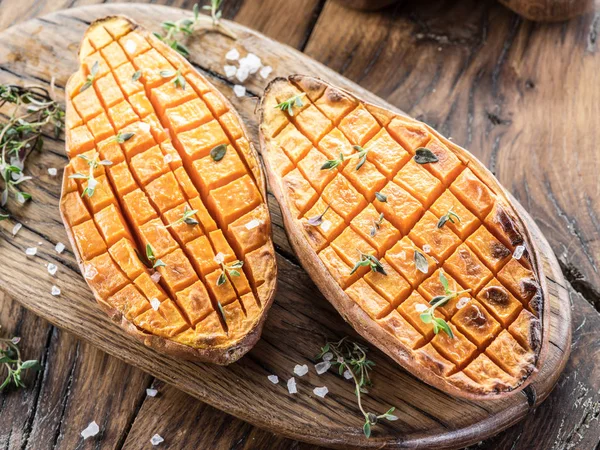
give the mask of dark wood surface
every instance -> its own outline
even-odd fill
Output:
[[[594,121],[598,114],[596,37],[597,17],[591,14],[564,25],[534,25],[523,21],[492,2],[430,3],[427,8],[412,1],[373,15],[345,10],[333,2],[228,2],[225,15],[302,50],[412,114],[420,117],[474,152],[498,173],[500,180],[523,202],[550,240],[573,287],[572,294],[574,339],[572,356],[556,390],[545,403],[520,424],[484,444],[481,448],[593,448],[598,444],[599,429],[598,316],[582,297],[598,303],[598,206],[597,175],[599,167]],[[3,300],[0,319],[6,333],[23,335],[26,354],[44,359],[45,372],[31,379],[29,390],[0,397],[0,446],[8,448],[74,448],[80,445],[79,432],[94,418],[102,427],[102,438],[85,446],[104,448],[144,448],[154,431],[164,435],[166,448],[186,448],[198,442],[198,448],[274,448],[307,447],[274,437],[190,399],[174,389],[161,385],[159,398],[145,399],[145,389],[152,379],[57,330],[17,307],[15,302]],[[23,1],[2,10],[2,26],[62,5]],[[274,14],[274,4],[285,7]]]

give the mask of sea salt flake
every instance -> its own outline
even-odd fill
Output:
[[[304,365],[296,365],[294,368],[294,374],[300,377],[301,377],[307,374],[309,370],[307,365],[306,364]]]
[[[431,251],[431,246],[427,244],[423,245],[423,252],[427,254],[429,254]]]
[[[214,260],[217,264],[222,264],[224,261],[224,254],[221,252],[219,252],[215,255]]]
[[[352,374],[349,370],[345,370],[343,374],[344,378],[348,380],[353,378]]]
[[[57,286],[53,285],[51,289],[51,294],[54,296],[59,296],[61,294],[61,290]]]
[[[247,68],[250,74],[255,74],[262,66],[262,62],[260,58],[256,55],[252,53],[248,53],[246,57],[239,59],[240,69]]]
[[[253,219],[245,225],[245,227],[247,230],[251,230],[260,226],[262,222],[257,219]]]
[[[313,393],[319,397],[324,398],[327,394],[329,392],[327,387],[325,386],[321,387],[317,387],[313,389]]]
[[[237,67],[233,65],[224,65],[224,72],[226,76],[226,77],[230,78],[234,77],[237,71]]]
[[[169,164],[171,161],[172,163],[173,158],[171,154],[167,154],[166,156],[165,154],[163,158],[164,162],[164,163]]]
[[[415,306],[415,310],[420,313],[421,313],[427,310],[429,308],[426,305],[422,304],[416,304]]]
[[[155,434],[151,439],[150,441],[153,446],[157,446],[163,442],[164,442],[164,440],[159,434]]]
[[[250,72],[249,72],[248,68],[242,67],[240,67],[237,71],[235,76],[237,80],[241,83],[243,83],[248,77]]]
[[[328,371],[331,366],[331,363],[328,361],[324,361],[315,365],[315,369],[318,375],[320,375]]]
[[[56,168],[48,168],[48,174],[53,177],[57,175],[57,173],[58,173]]]
[[[55,251],[60,254],[61,253],[65,250],[65,245],[63,243],[59,242],[58,242],[55,247]]]
[[[279,379],[277,375],[270,375],[266,378],[270,379],[268,380],[274,384],[278,384],[279,383]]]
[[[30,247],[26,249],[25,252],[27,256],[35,256],[37,253],[37,247]]]
[[[267,79],[272,72],[272,70],[273,70],[271,66],[265,66],[261,68],[259,73],[260,75],[263,79]]]
[[[521,258],[523,255],[525,250],[525,246],[521,245],[518,245],[515,249],[513,254],[513,258],[517,260],[521,259]]]
[[[51,263],[49,263],[47,267],[48,273],[53,276],[57,273],[58,268],[55,264]]]
[[[238,50],[235,48],[230,49],[225,56],[226,60],[230,61],[234,61],[239,59],[240,55]]]
[[[156,389],[154,389],[148,388],[150,389],[146,389],[147,396],[150,397],[157,397],[155,396],[159,393],[158,392]]]
[[[333,358],[333,353],[329,352],[326,352],[322,357],[323,361],[331,361]]]
[[[98,273],[96,269],[93,265],[89,264],[85,265],[84,266],[84,278],[88,279],[92,279],[95,278]]]
[[[158,311],[159,308],[161,304],[160,300],[159,300],[156,298],[152,298],[150,301],[151,305],[153,309],[153,310]]]
[[[158,283],[160,281],[161,277],[161,273],[157,271],[155,271],[151,276],[152,281],[155,281],[153,282]]]
[[[463,297],[458,300],[457,305],[456,304],[457,309],[461,309],[468,304],[470,300],[471,299],[467,297]]]
[[[151,127],[150,126],[149,124],[144,122],[140,122],[138,125],[139,128],[143,131],[147,133],[150,132]]]
[[[88,427],[81,432],[81,435],[85,441],[87,439],[90,437],[96,436],[99,432],[99,428],[98,424],[94,421],[92,421],[88,426]]]
[[[245,96],[246,90],[246,89],[244,86],[240,85],[234,85],[233,91],[236,96],[237,97],[241,97]]]
[[[126,51],[130,54],[134,53],[137,47],[137,44],[132,40],[130,39],[126,41],[124,46]]]
[[[288,392],[291,394],[293,394],[297,393],[296,379],[293,377],[289,379],[287,383]]]
[[[331,221],[327,220],[324,220],[321,224],[320,226],[324,232],[328,232],[332,225]]]
[[[16,223],[13,228],[12,233],[14,237],[18,232],[19,232],[22,227],[22,224],[20,223]]]

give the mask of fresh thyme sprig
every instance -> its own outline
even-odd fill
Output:
[[[155,269],[159,267],[166,267],[166,264],[161,260],[156,258],[154,251],[151,245],[147,243],[146,248],[146,255],[147,259],[150,263],[152,269]]]
[[[320,226],[323,222],[323,218],[326,213],[330,208],[330,204],[329,206],[328,204],[324,211],[320,214],[316,216],[312,217],[308,219],[308,224],[312,225],[313,226]]]
[[[135,132],[124,132],[126,133],[119,132],[117,135],[112,138],[113,141],[119,144],[121,144],[129,140],[135,136]]]
[[[88,175],[77,173],[69,176],[69,178],[74,179],[85,179],[88,183],[86,187],[82,193],[82,197],[88,196],[90,199],[94,194],[98,183],[94,176],[94,170],[100,166],[109,166],[113,164],[111,160],[100,160],[97,158],[90,158],[85,155],[78,155],[79,158],[85,160],[89,167],[89,171]]]
[[[243,261],[237,260],[231,263],[227,264],[224,263],[224,256],[219,252],[215,257],[215,262],[217,262],[221,267],[222,272],[221,273],[217,280],[217,286],[223,285],[227,280],[226,272],[231,276],[239,277],[241,275],[238,269],[241,269],[243,265]]]
[[[187,37],[193,34],[197,26],[200,22],[210,19],[199,13],[199,5],[195,4],[193,8],[193,18],[187,18],[176,21],[164,21],[161,25],[166,35],[155,32],[154,35],[170,47],[188,59],[190,55],[190,50],[180,40],[182,36]],[[223,0],[211,0],[211,5],[206,5],[202,8],[211,12],[212,31],[220,33],[232,39],[237,39],[237,36],[220,22],[222,14],[220,10]]]
[[[188,225],[197,225],[199,224],[198,220],[195,219],[194,216],[198,211],[199,210],[192,210],[188,209],[187,204],[184,208],[184,212],[181,218],[180,218],[166,226],[166,228],[168,228],[179,223],[184,223]]]
[[[456,213],[452,211],[452,207],[451,207],[446,214],[442,216],[439,220],[437,224],[437,228],[442,228],[448,221],[452,223],[456,223],[455,218],[458,222],[462,222],[460,218]]]
[[[25,159],[31,149],[42,150],[43,146],[42,132],[49,126],[53,127],[54,135],[57,139],[64,128],[64,111],[58,102],[54,101],[49,91],[41,86],[29,85],[24,87],[4,84],[0,84],[0,108],[8,104],[15,106],[8,116],[8,122],[0,125],[0,145],[1,149],[0,166],[0,173],[4,186],[0,194],[0,206],[5,206],[8,201],[9,191],[14,191],[15,198],[21,205],[31,198],[31,195],[21,190],[19,184],[32,178],[24,175]]]
[[[293,96],[275,106],[275,109],[279,109],[282,111],[287,112],[290,116],[294,116],[293,108],[295,107],[300,108],[304,105],[301,99],[307,94],[302,93]]]
[[[387,195],[383,194],[380,192],[375,192],[375,196],[378,201],[383,202],[387,202]]]
[[[337,167],[345,161],[356,158],[360,159],[359,160],[355,168],[356,172],[363,166],[366,161],[367,155],[369,150],[362,147],[358,145],[354,145],[352,148],[358,152],[349,156],[345,156],[340,152],[339,158],[332,160],[328,160],[321,166],[321,170],[331,170]]]
[[[164,70],[160,71],[160,76],[163,78],[169,78],[174,77],[172,81],[176,88],[177,87],[181,89],[185,90],[186,85],[186,81],[182,74],[180,69],[176,70],[178,71],[168,70]]]
[[[357,271],[359,267],[369,267],[374,272],[380,273],[384,275],[387,275],[386,271],[381,263],[375,256],[361,252],[360,253],[360,258],[355,264],[351,272],[350,273],[351,275]]]
[[[331,365],[338,368],[338,372],[340,376],[347,372],[350,374],[355,386],[355,393],[357,397],[357,404],[364,418],[363,431],[368,439],[371,435],[371,428],[381,420],[395,421],[398,418],[392,414],[395,410],[395,407],[391,407],[387,412],[379,415],[365,410],[362,404],[361,394],[368,393],[367,387],[372,385],[369,374],[369,372],[375,365],[372,361],[367,358],[368,347],[352,341],[345,337],[336,342],[326,342],[325,346],[321,348],[321,352],[317,355],[317,359],[321,359],[328,353],[332,353]]]
[[[449,325],[445,320],[434,315],[436,308],[443,306],[456,297],[461,294],[470,292],[471,289],[456,291],[452,291],[449,287],[449,283],[443,271],[440,268],[439,276],[440,282],[444,289],[445,295],[436,296],[429,302],[431,306],[420,314],[420,318],[425,324],[432,323],[434,333],[437,334],[441,331],[444,331],[450,338],[454,338],[453,332]]]
[[[41,366],[37,360],[29,360],[23,361],[21,355],[18,345],[20,341],[20,337],[15,337],[11,338],[0,338],[0,365],[4,366],[7,372],[6,377],[0,386],[0,393],[12,383],[16,388],[25,387],[22,377],[23,372],[27,370],[40,370]]]
[[[370,231],[370,237],[374,237],[379,229],[380,229],[384,219],[384,214],[380,212],[379,218],[373,221],[373,226]]]
[[[429,269],[429,264],[424,254],[423,254],[419,251],[415,249],[414,254],[414,259],[417,270],[425,274],[427,274]]]
[[[83,92],[92,86],[95,79],[98,73],[99,69],[99,62],[95,61],[90,71],[90,74],[87,76],[86,81],[80,88],[79,91],[80,93]]]

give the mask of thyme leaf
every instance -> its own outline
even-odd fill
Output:
[[[159,267],[166,267],[166,264],[161,260],[156,258],[152,247],[149,243],[146,246],[146,256],[148,260],[152,266],[153,270]]]
[[[0,385],[0,393],[11,384],[18,388],[25,387],[22,377],[24,371],[31,370],[37,371],[41,369],[40,363],[36,360],[27,360],[23,361],[18,345],[21,340],[17,337],[11,338],[0,338],[0,363],[6,370],[6,376],[4,380]]]
[[[418,270],[423,273],[426,274],[428,273],[429,265],[427,260],[425,256],[420,251],[416,250],[414,252],[414,259],[417,270]]]
[[[304,105],[301,99],[307,94],[302,93],[297,95],[293,96],[282,102],[276,105],[275,108],[288,113],[290,116],[294,116],[293,108],[295,107],[300,108]]]
[[[307,222],[311,225],[314,226],[320,226],[323,222],[323,218],[326,212],[330,209],[330,205],[327,205],[327,206],[324,211],[320,214],[316,216],[309,218]]]
[[[190,210],[187,205],[184,207],[184,211],[182,217],[171,223],[166,226],[166,228],[172,227],[173,226],[179,223],[184,223],[188,225],[194,226],[199,224],[198,220],[195,219],[194,216],[198,211],[199,210]]]
[[[226,154],[227,150],[227,144],[220,144],[212,149],[210,152],[210,155],[213,160],[218,162],[219,161],[223,159]]]
[[[338,159],[331,160],[327,160],[321,167],[320,170],[331,170],[337,167],[341,164],[342,164],[344,160],[344,156],[341,152]]]
[[[429,149],[424,147],[416,149],[414,159],[416,163],[420,164],[435,163],[439,161],[438,157]]]
[[[368,267],[374,272],[380,273],[384,275],[387,275],[383,266],[379,260],[375,256],[361,252],[360,253],[360,258],[355,264],[355,265],[350,273],[351,275],[357,271],[361,267]]]
[[[141,76],[142,73],[141,70],[136,70],[132,76],[132,82],[135,82],[139,80]]]
[[[91,87],[97,75],[99,68],[99,61],[95,61],[90,71],[90,73],[86,78],[86,80],[84,84],[80,87],[79,91],[80,93],[85,91],[86,90]]]
[[[381,202],[387,202],[387,197],[386,195],[381,193],[382,192],[376,192],[375,195],[376,199]]]
[[[244,262],[237,260],[229,264],[225,264],[222,259],[222,254],[219,253],[215,258],[215,261],[219,263],[222,271],[220,275],[217,280],[217,286],[220,286],[227,282],[226,271],[230,276],[237,277],[242,276],[238,269],[242,269]],[[221,255],[221,258],[218,257]]]
[[[440,217],[440,218],[437,224],[437,228],[442,228],[448,221],[452,223],[456,223],[455,218],[458,222],[462,222],[460,218],[456,213],[452,211],[452,208],[450,208],[447,213]]]
[[[384,214],[382,213],[380,213],[379,218],[376,220],[374,220],[374,224],[370,231],[370,236],[373,237],[375,236],[377,232],[381,227],[381,225],[384,219]]]

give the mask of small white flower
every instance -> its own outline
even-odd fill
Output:
[[[306,364],[304,365],[296,365],[294,369],[294,374],[300,377],[301,377],[307,374],[309,370],[307,365]]]
[[[53,177],[57,175],[57,169],[55,168],[48,168],[48,174]]]
[[[260,75],[263,79],[267,79],[273,70],[271,66],[265,66],[261,68],[259,73]]]
[[[99,427],[95,421],[92,421],[88,426],[88,427],[81,432],[81,435],[85,441],[87,439],[90,437],[96,436],[99,432]]]
[[[146,389],[147,396],[150,397],[156,397],[158,391],[155,389],[148,388],[150,389]]]
[[[58,242],[55,247],[55,251],[60,254],[65,250],[65,245],[63,243],[59,242]]]
[[[297,389],[296,382],[294,377],[293,377],[289,379],[287,383],[288,392],[291,394],[293,394],[297,393]]]
[[[159,307],[160,307],[161,303],[157,298],[152,298],[150,301],[151,307],[154,309],[152,310],[158,311]]]
[[[279,379],[277,375],[270,375],[266,378],[270,379],[268,380],[274,384],[278,384],[279,383]]]
[[[240,55],[238,50],[236,48],[232,48],[225,56],[226,60],[230,61],[234,61],[239,59]]]
[[[157,446],[163,442],[164,442],[164,440],[159,434],[155,434],[151,439],[150,441],[153,446]]]
[[[59,296],[61,294],[61,290],[57,286],[53,285],[51,291],[51,295],[55,296]]]
[[[49,263],[47,267],[47,270],[50,275],[54,276],[57,272],[58,268],[55,264],[51,263]]]
[[[235,94],[237,98],[245,96],[246,90],[246,89],[244,86],[235,84],[233,90],[234,94]]]
[[[325,386],[321,387],[317,387],[313,389],[313,393],[319,397],[324,398],[327,394],[329,392],[327,387]]]
[[[20,223],[16,223],[13,228],[12,232],[13,236],[17,236],[15,235],[21,230],[22,226],[22,224]]]
[[[30,247],[26,249],[25,252],[27,256],[35,256],[37,253],[37,247]]]

